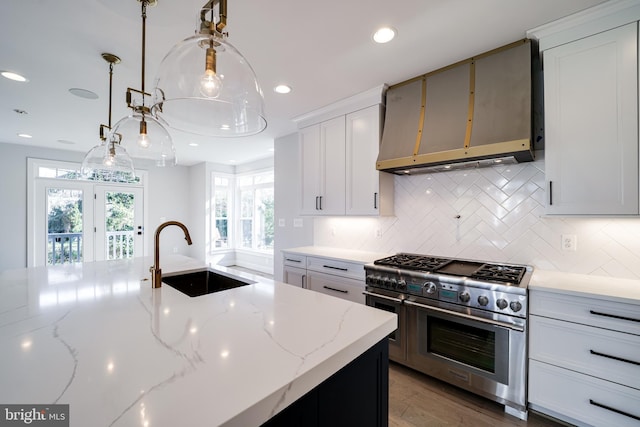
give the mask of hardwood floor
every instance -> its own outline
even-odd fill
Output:
[[[442,426],[515,427],[519,426],[540,427],[559,427],[563,425],[533,413],[529,412],[528,421],[523,421],[504,413],[504,407],[497,403],[481,397],[390,361],[389,386],[389,427],[438,427]]]

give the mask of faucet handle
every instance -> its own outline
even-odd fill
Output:
[[[153,273],[155,269],[155,267],[153,264],[151,267],[150,265],[149,272],[152,273]]]

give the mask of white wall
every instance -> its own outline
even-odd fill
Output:
[[[190,213],[190,193],[188,189],[190,184],[189,175],[190,167],[176,166],[163,168],[151,167],[147,169],[149,173],[148,183],[148,215],[149,223],[146,232],[146,243],[149,250],[149,254],[153,254],[155,229],[163,222],[173,220],[181,222],[188,228],[191,234],[194,226]],[[183,232],[179,227],[169,226],[162,231],[160,237],[160,255],[176,253],[184,255],[191,255],[191,249],[185,241]]]
[[[12,144],[0,143],[0,199],[3,205],[0,209],[0,221],[3,237],[8,244],[0,245],[0,270],[26,267],[27,263],[27,157],[64,161],[81,162],[85,153],[66,150],[48,149]],[[149,254],[153,254],[153,244],[154,232],[162,219],[182,221],[190,229],[189,204],[189,168],[178,166],[174,168],[165,168],[145,167],[149,173],[148,199],[149,203],[148,222],[145,232],[146,236],[145,242]],[[174,246],[180,254],[190,254],[181,230],[176,227],[169,227],[161,233],[161,253],[172,253]]]
[[[494,261],[530,264],[537,268],[579,273],[640,279],[640,218],[608,218],[548,217],[544,215],[545,188],[544,161],[540,153],[536,153],[538,161],[515,165],[421,175],[395,177],[395,216],[383,218],[316,218],[314,226],[314,244],[387,253],[407,252]],[[562,234],[575,234],[577,238],[577,251],[571,252],[561,250],[561,238]],[[375,237],[376,229],[383,233],[380,238]]]
[[[298,133],[276,139],[274,143],[275,149],[274,163],[275,173],[275,227],[274,250],[274,279],[280,281],[284,278],[282,270],[283,260],[281,251],[288,248],[311,245],[313,244],[313,218],[309,217],[302,218],[299,216],[301,191],[298,166],[299,164]],[[302,227],[293,227],[294,218],[302,221]],[[284,226],[279,225],[280,220],[284,221]]]

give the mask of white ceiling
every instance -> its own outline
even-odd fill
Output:
[[[599,0],[350,0],[302,1],[298,0],[228,0],[228,39],[250,62],[264,91],[268,126],[266,131],[254,137],[225,139],[198,139],[171,130],[180,164],[187,165],[206,161],[227,164],[233,161],[239,164],[272,155],[273,139],[296,131],[294,117],[385,83],[394,84],[525,37],[526,30],[603,2]],[[108,121],[108,64],[99,56],[103,52],[115,53],[123,60],[114,69],[113,124],[128,113],[124,99],[126,87],[140,89],[141,47],[141,9],[138,0],[2,0],[0,7],[0,70],[18,71],[30,80],[26,83],[17,83],[0,77],[0,141],[85,152],[98,143],[98,125]],[[197,15],[205,0],[158,0],[158,5],[147,10],[147,63],[146,90],[150,90],[158,65],[173,45],[194,33]],[[370,36],[380,25],[391,25],[399,31],[395,40],[385,45],[374,44]],[[70,95],[69,88],[82,88],[98,93],[99,99],[89,100]],[[273,86],[283,82],[293,86],[293,92],[287,95],[274,94]],[[16,136],[21,132],[33,134],[29,140]],[[29,114],[16,114],[13,109],[25,110]],[[199,142],[199,147],[187,146],[190,141]]]

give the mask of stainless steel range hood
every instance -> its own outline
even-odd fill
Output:
[[[382,141],[377,162],[376,169],[399,174],[432,172],[460,167],[475,167],[507,162],[533,161],[532,122],[542,115],[534,101],[534,95],[539,90],[533,86],[541,74],[533,69],[538,68],[537,53],[530,40],[522,40],[500,48],[390,87],[386,95],[386,112]],[[536,122],[535,130],[542,131]]]

